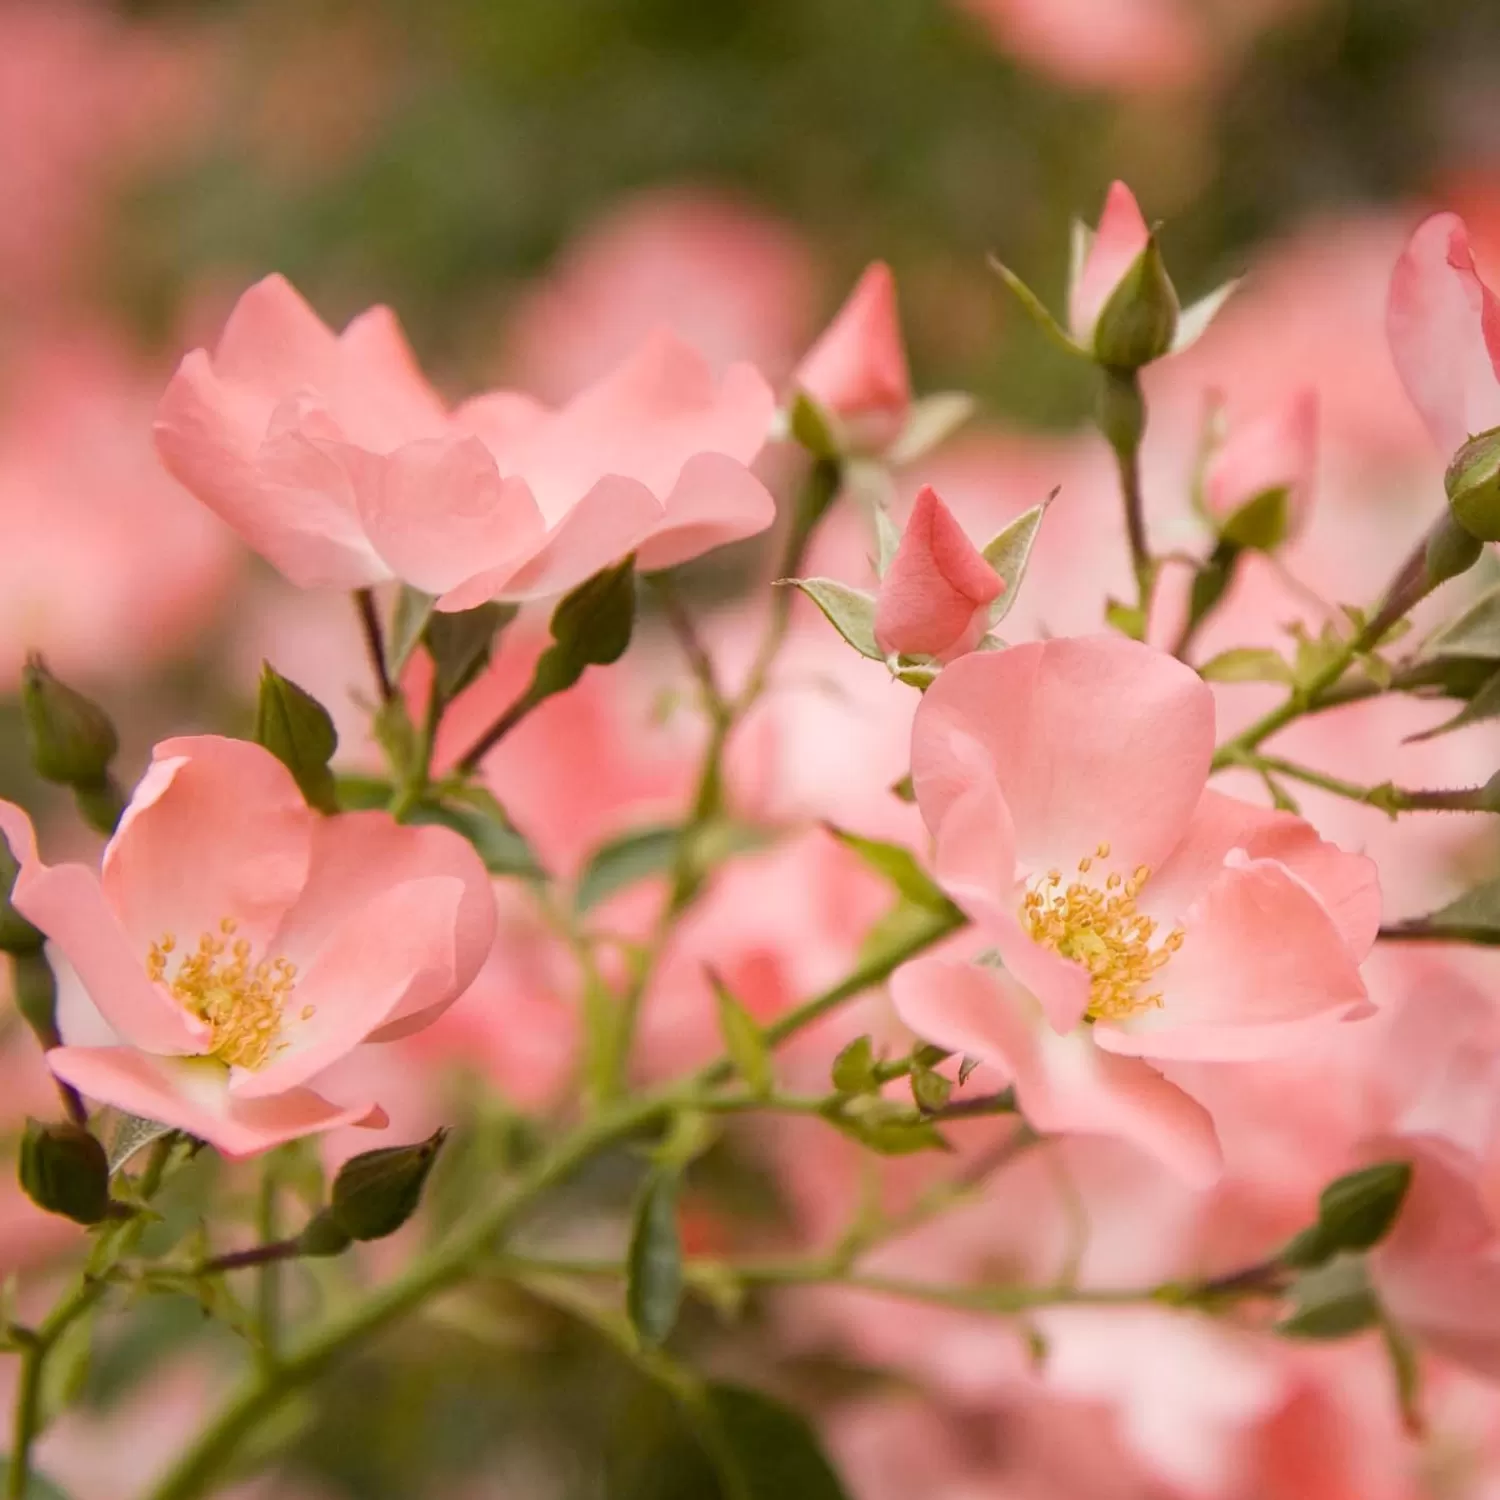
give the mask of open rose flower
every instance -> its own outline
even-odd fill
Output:
[[[308,808],[288,770],[268,752],[250,743],[207,736],[163,741],[104,853],[99,875],[79,865],[48,866],[39,861],[31,823],[19,808],[0,801],[0,828],[20,865],[12,904],[47,935],[63,974],[60,1020],[65,1044],[46,1054],[53,1073],[91,1098],[192,1133],[231,1156],[249,1155],[297,1137],[347,1124],[384,1122],[372,1103],[336,1106],[308,1086],[317,1074],[367,1040],[403,1035],[432,1021],[470,984],[492,945],[497,917],[487,874],[469,844],[445,828],[400,826],[382,811],[323,818]]]
[[[297,585],[359,588],[395,577],[439,598],[439,609],[465,609],[491,598],[518,600],[556,595],[634,551],[643,570],[668,567],[763,530],[774,519],[774,502],[749,467],[769,434],[775,398],[757,371],[737,364],[717,383],[702,358],[668,333],[658,334],[612,374],[555,411],[515,391],[488,393],[449,412],[420,373],[391,312],[378,306],[357,317],[339,336],[330,331],[283,278],[270,276],[239,300],[213,356],[200,349],[186,356],[162,399],[156,422],[157,448],[171,473]]]
[[[1027,1118],[1040,1130],[1116,1134],[1132,1139],[1198,1181],[1211,1180],[1220,1166],[1216,1133],[1205,1110],[1146,1060],[1246,1061],[1294,1049],[1310,1032],[1371,1012],[1359,968],[1379,928],[1379,893],[1372,863],[1327,844],[1295,816],[1251,806],[1206,788],[1216,731],[1212,690],[1171,656],[1123,639],[1099,637],[1023,645],[1002,653],[972,655],[947,667],[924,697],[914,724],[912,770],[919,807],[935,839],[936,877],[973,921],[990,957],[979,963],[922,959],[897,972],[892,992],[904,1020],[923,1037],[994,1064],[1012,1078]]]
[[[877,644],[883,651],[945,662],[973,650],[987,631],[990,605],[1004,591],[1005,583],[976,548],[933,488],[925,485],[918,495],[903,535],[876,597],[874,627]]]

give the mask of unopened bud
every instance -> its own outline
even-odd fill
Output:
[[[1433,588],[1467,571],[1477,563],[1483,551],[1483,542],[1458,522],[1453,513],[1445,512],[1430,533],[1426,546],[1425,563],[1426,581]]]
[[[311,1219],[296,1240],[298,1254],[305,1257],[318,1258],[335,1256],[347,1250],[353,1242],[353,1238],[337,1221],[329,1209],[322,1209]]]
[[[19,1178],[24,1191],[41,1208],[88,1226],[105,1219],[110,1210],[109,1165],[103,1145],[83,1127],[70,1123],[45,1124],[29,1118],[20,1151]]]
[[[43,934],[11,905],[10,897],[20,868],[4,837],[0,834],[0,952],[15,955],[32,954],[40,951],[45,941]]]
[[[353,1239],[364,1241],[383,1238],[399,1229],[416,1211],[428,1175],[448,1132],[441,1128],[426,1140],[409,1146],[378,1149],[352,1158],[341,1168],[332,1187],[330,1213],[337,1226]]]
[[[108,715],[98,706],[54,677],[38,656],[31,657],[24,668],[21,693],[24,724],[33,766],[44,780],[77,788],[97,789],[108,783],[109,768],[118,750],[118,735]]]
[[[1171,350],[1177,330],[1180,308],[1177,292],[1167,272],[1154,235],[1110,295],[1098,319],[1093,336],[1093,351],[1096,361],[1109,368],[1134,371],[1164,356]]]
[[[1500,427],[1473,437],[1458,450],[1445,475],[1445,487],[1452,515],[1465,530],[1482,541],[1500,541]]]

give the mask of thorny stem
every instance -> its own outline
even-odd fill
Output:
[[[372,668],[382,702],[390,702],[396,693],[388,671],[383,633],[373,589],[367,587],[356,590],[354,595]]]
[[[1308,784],[1353,801],[1377,807],[1394,817],[1397,813],[1422,810],[1451,811],[1493,811],[1484,786],[1450,789],[1405,789],[1386,783],[1368,787],[1282,758],[1249,751],[1235,762],[1264,774],[1268,773]]]

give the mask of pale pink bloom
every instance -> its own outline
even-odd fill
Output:
[[[270,276],[239,300],[213,356],[200,349],[186,356],[158,408],[157,447],[172,473],[293,581],[301,586],[362,587],[394,577],[440,597],[439,608],[464,609],[488,599],[554,596],[633,551],[644,570],[668,567],[764,529],[775,516],[772,498],[748,468],[768,435],[775,398],[749,366],[736,365],[717,383],[700,357],[668,333],[653,336],[618,370],[555,412],[517,392],[492,392],[449,412],[420,373],[391,312],[372,308],[335,336],[283,278]]]
[[[1281,405],[1248,421],[1232,423],[1225,439],[1211,455],[1203,476],[1203,499],[1211,514],[1223,521],[1258,497],[1277,490],[1286,492],[1288,532],[1299,531],[1310,510],[1317,463],[1318,401],[1317,392],[1305,387]]]
[[[221,605],[239,558],[233,537],[160,470],[147,435],[154,396],[150,380],[108,336],[92,331],[23,340],[6,366],[4,399],[0,401],[0,607],[0,690],[15,687],[28,650],[39,650],[62,676],[82,681],[131,672],[189,651]]]
[[[536,283],[528,286],[510,320],[506,340],[506,368],[521,385],[548,400],[564,399],[606,375],[662,326],[702,353],[717,375],[737,361],[747,361],[777,381],[789,372],[813,317],[814,283],[810,252],[797,231],[753,204],[707,188],[676,186],[636,194],[585,227]]]
[[[447,829],[400,826],[381,811],[324,818],[309,810],[288,770],[267,751],[249,743],[208,736],[161,742],[95,874],[81,865],[46,866],[38,859],[32,826],[20,808],[0,802],[0,826],[21,866],[12,899],[65,960],[60,1019],[65,1045],[47,1054],[53,1072],[89,1097],[196,1134],[232,1157],[251,1154],[302,1135],[380,1116],[369,1102],[341,1110],[307,1086],[316,1075],[366,1040],[403,1035],[433,1021],[470,983],[494,940],[495,908],[487,874],[470,845]]]
[[[1418,226],[1392,273],[1387,314],[1387,329],[1393,361],[1410,398],[1445,458],[1453,454],[1472,436],[1500,426],[1500,302],[1477,274],[1464,221],[1446,212],[1431,217]]]
[[[1025,1114],[1041,1129],[1123,1134],[1198,1179],[1211,1180],[1219,1168],[1219,1148],[1208,1113],[1145,1060],[1248,1060],[1294,1050],[1330,1022],[1369,1012],[1359,964],[1372,945],[1381,911],[1371,862],[1325,844],[1303,820],[1236,801],[1205,787],[1215,740],[1212,692],[1194,672],[1167,655],[1123,639],[1099,637],[1020,646],[1003,653],[968,656],[944,670],[917,710],[911,761],[918,802],[936,841],[935,873],[1005,966],[922,959],[898,972],[892,988],[901,1015],[921,1036],[990,1061],[1012,1074]]]
[[[1092,348],[1097,324],[1109,300],[1150,242],[1150,231],[1133,194],[1127,185],[1117,180],[1109,188],[1097,230],[1093,231],[1085,256],[1069,288],[1069,327],[1075,339],[1086,348]]]
[[[885,653],[930,658],[945,663],[972,650],[988,630],[990,604],[1004,591],[1004,582],[974,545],[930,484],[920,491],[897,550],[876,596],[875,639]]]
[[[861,446],[882,447],[898,435],[910,408],[912,396],[904,342],[901,331],[894,278],[888,265],[877,261],[868,267],[839,311],[796,369],[792,383],[838,419]]]

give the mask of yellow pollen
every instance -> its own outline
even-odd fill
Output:
[[[164,985],[186,1011],[209,1024],[212,1033],[210,1053],[226,1064],[253,1070],[263,1067],[274,1052],[286,1044],[278,1042],[283,1009],[295,986],[296,967],[283,958],[252,963],[252,944],[246,938],[234,938],[239,923],[227,916],[219,923],[217,933],[205,932],[199,938],[196,950],[184,954],[170,979],[167,974],[168,960],[177,945],[171,933],[150,945],[145,963],[149,978]],[[311,1013],[311,1006],[303,1008],[303,1020]]]
[[[1081,879],[1064,885],[1057,869],[1035,879],[1024,897],[1021,918],[1033,940],[1084,966],[1091,976],[1088,1016],[1095,1020],[1121,1020],[1162,1003],[1162,995],[1147,988],[1186,939],[1182,928],[1173,928],[1155,948],[1151,945],[1160,924],[1136,910],[1136,901],[1151,876],[1150,866],[1140,865],[1126,878],[1111,872],[1102,888]],[[1079,859],[1077,874],[1088,875],[1095,859],[1108,859],[1111,846],[1101,842],[1093,855]]]

